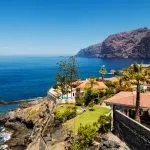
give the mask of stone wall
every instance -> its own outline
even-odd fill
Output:
[[[114,114],[114,130],[115,134],[121,138],[132,150],[150,150],[150,129],[144,126],[132,119],[125,115],[119,111],[115,111]]]

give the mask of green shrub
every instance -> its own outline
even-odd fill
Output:
[[[77,108],[74,106],[67,106],[64,111],[60,111],[59,109],[56,109],[55,113],[53,114],[55,114],[55,118],[61,122],[63,122],[72,118],[76,116],[77,114]]]
[[[77,142],[73,143],[72,143],[70,147],[70,150],[82,150],[79,143]]]
[[[61,121],[59,122],[63,122],[63,113],[61,111],[57,110],[53,113],[55,114],[55,119]]]
[[[105,84],[108,88],[112,87],[115,88],[115,83],[111,81],[107,80],[104,82]]]
[[[76,98],[76,105],[78,106],[82,106],[84,103],[84,99],[82,98]]]
[[[80,148],[89,147],[87,146],[91,145],[94,140],[94,139],[96,135],[96,129],[94,126],[90,125],[87,125],[83,126],[82,123],[78,129],[78,133],[77,133],[79,140],[78,138],[78,143],[80,146]]]
[[[93,100],[89,103],[88,107],[89,105],[89,110],[93,111],[94,110],[93,106],[94,108],[94,101]]]
[[[66,108],[66,109],[63,115],[64,115],[64,117],[68,120],[76,116],[77,114],[77,108],[74,106],[69,106],[67,107]]]
[[[96,123],[94,123],[95,128],[96,126],[98,130],[98,132],[103,134],[109,132],[111,129],[111,116],[109,115],[110,116],[103,115],[102,116],[101,115]]]
[[[103,98],[98,98],[94,100],[96,101],[95,102],[96,104],[100,104],[100,106],[103,102],[104,101]]]

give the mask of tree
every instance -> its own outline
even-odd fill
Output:
[[[96,82],[96,78],[89,78],[90,86],[92,89],[93,87],[93,85],[96,84],[97,80]]]
[[[102,77],[102,81],[104,81],[104,76],[107,72],[107,71],[104,65],[103,65],[99,71],[99,73],[100,73]]]
[[[91,88],[87,88],[85,92],[84,98],[85,106],[88,106],[91,101],[93,100],[93,96],[92,89]]]
[[[69,57],[68,62],[68,83],[70,87],[71,91],[71,98],[72,96],[72,92],[73,84],[72,83],[78,79],[78,69],[76,60],[74,56],[70,56],[72,57]]]
[[[56,75],[56,79],[60,86],[62,93],[63,95],[64,93],[68,95],[68,88],[70,88],[71,90],[71,96],[72,98],[72,87],[73,87],[72,85],[73,81],[77,80],[78,76],[78,70],[76,61],[74,56],[69,57],[68,59],[61,61],[57,63],[58,67],[58,71],[59,71],[58,75]]]
[[[67,67],[67,62],[68,61],[64,60],[62,61],[61,61],[57,63],[58,67],[58,72],[59,72],[56,76],[56,80],[59,85],[59,88],[60,86],[62,96],[64,96],[62,95],[68,93],[68,89],[67,84],[68,80],[67,82],[68,78]]]
[[[136,99],[135,114],[135,120],[139,122],[140,122],[140,86],[143,82],[144,84],[144,81],[148,81],[149,79],[149,71],[147,69],[143,69],[142,66],[143,65],[136,64],[136,63],[130,66],[130,67],[123,70],[122,73],[124,80],[129,81],[134,84],[136,85]]]
[[[65,76],[64,75],[58,74],[57,76],[56,74],[57,85],[59,85],[61,92],[62,96],[61,94],[62,97],[64,93],[65,95],[66,90],[65,87],[66,89],[66,85]]]

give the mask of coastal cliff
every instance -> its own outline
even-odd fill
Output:
[[[123,32],[116,34],[111,35],[109,36],[101,43],[96,44],[80,50],[76,56],[83,57],[88,57],[107,58],[150,58],[150,29],[146,28],[141,28],[139,29],[134,30],[127,32]]]

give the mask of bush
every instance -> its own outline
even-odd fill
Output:
[[[94,123],[94,126],[96,126],[98,130],[98,132],[103,134],[109,132],[111,129],[111,116],[102,115],[102,117],[101,115],[96,123]]]
[[[80,144],[80,148],[89,147],[87,146],[91,145],[94,140],[94,139],[96,135],[96,128],[94,126],[90,125],[87,125],[83,126],[82,123],[78,129],[78,133],[77,134],[79,138],[78,141],[79,146]]]
[[[73,143],[72,143],[69,149],[72,150],[81,150],[80,144],[77,142]]]
[[[95,102],[96,104],[100,104],[100,106],[103,102],[104,101],[103,98],[98,98],[94,100],[96,101]]]
[[[68,120],[76,116],[77,114],[77,108],[74,106],[68,106],[65,111],[63,115],[63,116]]]
[[[55,118],[61,122],[63,122],[72,118],[76,116],[77,114],[77,108],[74,106],[67,106],[64,111],[60,111],[59,109],[56,109],[55,114]]]
[[[82,98],[76,98],[76,105],[78,106],[82,106],[84,103],[84,99]]]
[[[114,82],[107,80],[104,82],[107,87],[110,88],[110,87],[115,88],[115,84],[116,85]]]
[[[93,111],[94,110],[93,106],[94,108],[94,101],[93,100],[89,103],[88,107],[89,105],[89,110]]]

